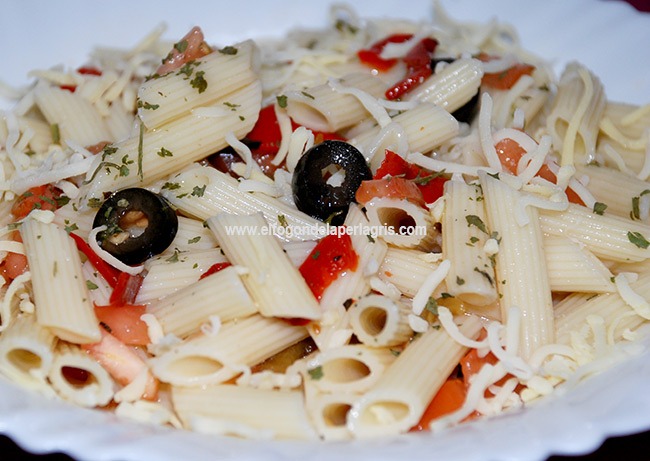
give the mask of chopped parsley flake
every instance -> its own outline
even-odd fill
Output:
[[[313,380],[321,380],[324,375],[322,366],[317,366],[317,367],[308,370],[309,377]]]
[[[78,227],[76,223],[74,223],[70,224],[68,220],[66,220],[64,229],[68,234],[76,230],[78,230]]]
[[[172,157],[173,155],[173,153],[167,149],[163,147],[161,147],[161,148],[157,153],[158,156],[163,157]]]
[[[637,246],[638,247],[643,249],[647,249],[650,245],[650,243],[641,233],[628,231],[627,236],[630,242]]]
[[[238,53],[238,49],[232,46],[227,46],[223,48],[218,50],[221,54],[230,55],[235,55]]]
[[[204,185],[200,187],[195,185],[191,194],[193,196],[199,197],[203,197],[204,194],[206,189],[207,185]]]
[[[601,202],[595,202],[593,207],[593,211],[594,213],[599,215],[603,215],[606,209],[607,209],[607,205]]]
[[[227,107],[231,109],[231,111],[236,111],[240,106],[241,105],[233,103],[227,102],[222,103]]]
[[[287,106],[287,96],[285,95],[278,95],[276,98],[277,104],[278,102],[279,107],[284,108],[288,107]]]
[[[438,307],[437,300],[430,296],[424,308],[427,311],[436,316],[438,315]]]
[[[481,219],[481,218],[475,215],[468,215],[467,214],[466,219],[468,226],[475,226],[481,231],[484,233],[489,235],[489,232],[488,232],[484,222]]]
[[[178,183],[166,182],[162,187],[162,189],[167,190],[176,190],[180,188],[182,186]]]
[[[188,44],[187,40],[183,40],[174,44],[174,48],[181,53],[184,53],[186,50],[188,46]]]
[[[139,100],[138,99],[137,106],[138,108],[142,108],[146,110],[155,110],[159,108],[160,106],[157,104],[153,104]]]
[[[60,144],[61,140],[59,125],[56,123],[54,123],[50,125],[50,130],[53,144]]]
[[[190,84],[193,88],[197,89],[199,94],[204,92],[207,88],[208,84],[204,77],[205,72],[203,71],[198,71],[190,82]]]
[[[97,285],[93,282],[89,280],[86,280],[86,285],[89,290],[93,290],[98,289],[98,285]]]

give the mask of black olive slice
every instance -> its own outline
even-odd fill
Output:
[[[372,174],[361,152],[353,146],[343,141],[328,140],[316,145],[307,151],[300,159],[294,171],[292,183],[292,190],[295,203],[298,209],[311,216],[322,221],[328,221],[333,225],[341,225],[345,218],[349,204],[354,201],[355,194],[362,181],[372,179]]]
[[[102,205],[95,216],[93,228],[106,225],[107,229],[98,233],[97,238],[100,247],[127,265],[136,265],[165,250],[171,244],[178,230],[178,220],[174,211],[165,198],[148,190],[139,188],[127,188],[119,191],[111,195]]]

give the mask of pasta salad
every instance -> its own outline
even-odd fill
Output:
[[[649,108],[608,102],[599,79],[578,62],[570,63],[557,79],[546,62],[521,49],[513,30],[505,24],[459,24],[438,9],[431,23],[362,19],[348,7],[335,7],[328,29],[292,32],[277,42],[206,43],[200,26],[168,44],[157,29],[131,50],[96,50],[79,69],[34,70],[35,81],[0,120],[0,157],[2,161],[2,303],[0,307],[0,369],[7,378],[48,396],[146,421],[205,432],[251,437],[338,440],[442,429],[465,421],[517,410],[636,351],[633,339],[650,314],[648,303]]]

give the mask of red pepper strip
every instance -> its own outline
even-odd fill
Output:
[[[232,265],[228,262],[224,262],[222,263],[217,263],[213,264],[210,268],[200,276],[199,280],[200,280],[208,276],[216,273]]]
[[[275,110],[273,105],[269,105],[260,111],[258,120],[253,128],[245,138],[260,143],[260,147],[255,150],[260,150],[264,153],[276,153],[279,149],[281,141],[281,133],[278,120],[275,114]],[[312,130],[315,138],[323,140],[343,140],[345,139],[336,133],[316,131]],[[300,125],[292,121],[292,130],[295,131]]]
[[[260,144],[259,146],[251,148],[253,158],[260,166],[263,172],[268,176],[272,178],[276,169],[283,166],[283,164],[277,165],[273,164],[273,160],[280,149],[281,139],[281,133],[275,110],[273,105],[269,105],[260,111],[258,120],[253,128],[246,137],[249,140]],[[346,140],[336,133],[313,131],[315,139],[315,144],[328,140]],[[292,121],[292,130],[294,131],[300,126]]]
[[[77,73],[81,74],[90,75],[101,76],[102,72],[98,69],[96,67],[88,66],[83,66],[77,69]]]
[[[402,80],[386,91],[385,95],[387,99],[392,100],[399,98],[420,84],[433,73],[430,64],[432,55],[439,42],[431,38],[425,38],[414,46],[403,59],[407,66],[407,76]]]
[[[398,59],[385,59],[381,58],[381,54],[388,43],[402,43],[407,41],[412,38],[412,34],[394,34],[375,43],[368,49],[363,49],[357,52],[357,55],[362,63],[371,67],[379,71],[386,71],[391,69],[398,61]]]
[[[109,304],[115,306],[131,305],[135,303],[136,298],[144,278],[141,274],[132,275],[125,272],[120,272],[113,290],[109,299]]]
[[[299,270],[314,295],[317,299],[321,298],[324,291],[340,274],[346,270],[356,270],[358,263],[358,256],[353,248],[350,236],[346,233],[342,233],[342,235],[330,234],[321,239],[304,262],[300,266]]]
[[[312,321],[313,320],[302,318],[282,318],[280,319],[288,323],[289,325],[294,326],[305,326],[311,323]]]
[[[102,72],[98,69],[94,67],[88,66],[83,66],[77,69],[77,73],[81,74],[90,75],[101,76]],[[74,93],[76,90],[76,85],[60,85],[60,88]]]
[[[87,257],[90,262],[112,288],[116,287],[121,270],[120,271],[107,263],[96,254],[91,248],[87,242],[77,235],[73,233],[68,234],[73,238],[79,251],[80,251]]]
[[[406,161],[399,155],[389,150],[386,150],[385,157],[372,179],[381,179],[389,175],[393,177],[403,177],[404,179],[415,180],[417,186],[422,194],[425,203],[433,203],[443,195],[444,183],[448,180],[446,177],[438,175],[434,173],[430,173],[419,167]]]

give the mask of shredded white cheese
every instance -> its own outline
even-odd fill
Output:
[[[644,298],[634,291],[631,286],[628,278],[629,274],[625,273],[620,273],[615,276],[614,282],[620,296],[637,314],[645,319],[650,319],[650,303]]]
[[[103,260],[107,263],[123,272],[125,272],[131,275],[137,275],[143,271],[144,267],[143,265],[137,266],[128,266],[100,247],[99,243],[97,241],[97,234],[107,229],[107,226],[103,225],[92,229],[88,237],[88,243],[92,250]]]
[[[421,315],[428,301],[438,286],[445,278],[451,266],[451,262],[448,260],[443,260],[438,267],[429,274],[424,281],[413,298],[413,303],[412,307],[413,313],[417,316]]]

